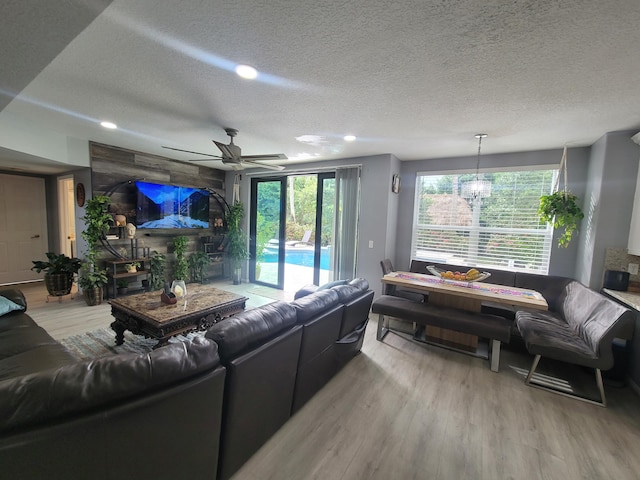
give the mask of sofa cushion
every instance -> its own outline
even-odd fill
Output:
[[[312,294],[299,298],[290,304],[296,309],[297,319],[297,323],[304,323],[316,316],[320,313],[329,309],[339,303],[339,298],[337,293],[332,290],[321,290]]]
[[[577,335],[569,325],[561,319],[550,314],[542,315],[536,312],[526,311],[518,311],[516,315],[516,322],[519,330],[524,340],[529,353],[552,358],[571,363],[583,364],[587,366],[596,366],[597,354],[581,336]]]
[[[277,301],[261,307],[243,312],[213,325],[206,333],[206,337],[215,341],[218,345],[221,358],[227,361],[246,351],[256,347],[295,325],[297,318],[296,309],[288,303],[283,301]]]
[[[51,337],[44,329],[34,324],[4,330],[0,331],[0,359],[6,358],[41,346],[58,345],[58,342]]]
[[[92,361],[78,362],[58,368],[50,369],[0,382],[0,398],[6,399],[0,405],[0,431],[9,430],[92,409],[121,399],[132,398],[140,394],[159,389],[217,367],[220,363],[216,343],[198,336],[191,341],[170,344],[146,354],[128,354],[108,356]]]
[[[339,299],[342,303],[346,303],[360,296],[369,289],[369,284],[365,279],[357,278],[345,285],[336,286],[332,288],[338,295]]]
[[[565,287],[574,280],[566,277],[542,275],[518,272],[515,279],[515,287],[533,290],[537,291],[542,294],[547,302],[549,310],[554,311],[560,311],[562,303],[566,294]]]
[[[323,290],[330,289],[335,286],[348,284],[348,280],[344,279],[346,280],[337,280],[329,282],[326,283],[319,287],[318,288],[317,290]]]

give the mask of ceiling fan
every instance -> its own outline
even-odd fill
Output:
[[[165,146],[163,148],[181,152],[189,153],[206,156],[221,160],[223,164],[230,165],[236,170],[241,170],[246,167],[251,166],[262,167],[273,170],[279,171],[284,170],[284,166],[268,164],[264,162],[272,160],[283,160],[288,158],[285,154],[246,155],[242,156],[240,147],[235,144],[233,140],[238,134],[238,130],[231,128],[225,128],[225,132],[230,138],[230,143],[227,145],[212,139],[223,155],[214,155],[186,150]],[[194,162],[201,161],[209,161],[209,159],[193,159]]]

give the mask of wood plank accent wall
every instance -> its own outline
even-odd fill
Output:
[[[126,183],[131,180],[143,180],[149,182],[201,188],[210,188],[223,196],[225,192],[225,171],[206,167],[200,165],[182,162],[168,158],[102,144],[90,142],[90,149],[93,195],[103,195],[113,189],[111,210],[112,214],[124,214],[127,218],[127,222],[135,223],[137,194],[135,185]],[[223,210],[215,199],[210,197],[210,230],[137,229],[138,248],[148,247],[161,253],[172,253],[172,239],[179,235],[185,235],[189,237],[188,253],[201,248],[201,238],[213,235],[213,219],[223,217]],[[110,242],[116,249],[131,247],[129,240],[115,240]],[[167,254],[167,274],[171,275],[173,256]],[[112,258],[112,255],[105,252],[104,258]]]

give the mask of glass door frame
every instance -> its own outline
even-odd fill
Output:
[[[324,213],[324,204],[323,200],[324,196],[324,181],[331,178],[335,179],[335,172],[318,172],[317,177],[316,206],[315,236],[314,249],[314,264],[313,283],[319,286],[320,278],[322,242],[322,221]]]
[[[252,283],[284,289],[285,246],[286,226],[287,175],[280,176],[257,178],[251,178],[250,197],[249,247],[250,256],[249,267],[249,281]],[[256,260],[257,220],[257,216],[258,184],[269,182],[276,182],[280,183],[280,207],[278,233],[278,237],[277,284],[273,284],[256,280]]]

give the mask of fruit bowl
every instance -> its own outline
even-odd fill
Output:
[[[443,280],[452,280],[466,282],[480,282],[490,277],[492,273],[484,272],[480,272],[475,269],[470,269],[466,272],[459,272],[445,271],[434,266],[428,266],[427,269],[431,274],[440,278]]]

